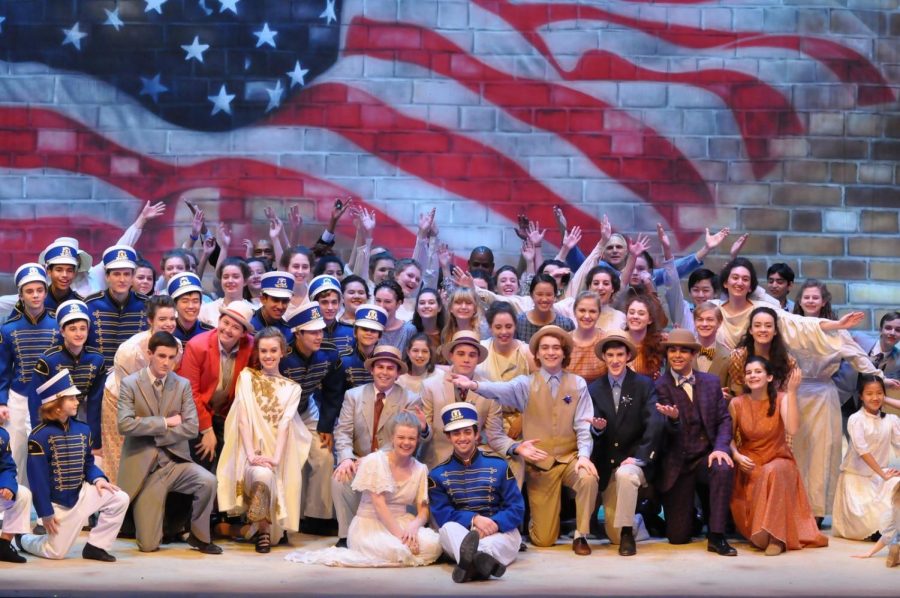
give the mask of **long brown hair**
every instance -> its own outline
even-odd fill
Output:
[[[774,415],[776,407],[777,390],[773,367],[771,363],[763,357],[756,355],[751,355],[746,361],[744,366],[746,371],[746,366],[752,363],[758,363],[762,364],[767,374],[773,376],[772,380],[768,382],[767,389],[767,393],[769,405],[767,415],[770,417]],[[746,383],[745,378],[744,387],[744,392],[749,393],[750,390]]]

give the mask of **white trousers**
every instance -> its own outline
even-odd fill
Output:
[[[10,390],[8,394],[8,406],[10,413],[10,420],[3,426],[9,434],[10,438],[9,442],[12,455],[17,467],[17,480],[20,485],[27,484],[27,474],[26,469],[28,440],[31,430],[31,425],[27,397]]]
[[[308,458],[303,468],[302,479],[302,517],[311,517],[330,520],[333,516],[332,492],[331,477],[334,470],[334,455],[327,447],[322,449],[316,429],[318,421],[307,421],[304,417],[304,421],[310,431],[312,438]]]
[[[88,543],[103,550],[109,550],[117,536],[129,504],[128,494],[120,490],[115,492],[105,491],[101,493],[94,485],[84,482],[77,503],[70,509],[54,504],[55,515],[60,530],[55,534],[39,535],[25,534],[21,540],[22,547],[28,552],[34,555],[54,560],[63,559],[74,544],[80,531],[90,515],[99,511],[98,523],[89,534]]]
[[[27,487],[19,485],[17,493],[14,499],[10,500],[0,499],[0,512],[3,516],[3,525],[2,532],[10,534],[29,534],[32,530],[30,523],[31,499],[31,493]]]
[[[635,526],[635,513],[640,488],[647,485],[642,468],[632,464],[618,466],[602,495],[605,517],[605,530],[611,543],[615,545],[619,544],[622,527]]]
[[[505,566],[511,564],[517,557],[521,542],[521,536],[518,530],[514,529],[507,532],[499,532],[480,539],[478,550],[490,555]],[[455,522],[448,522],[441,527],[439,533],[441,545],[445,552],[452,556],[456,562],[459,562],[459,551],[461,543],[470,530]]]

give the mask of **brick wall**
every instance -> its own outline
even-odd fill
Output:
[[[536,26],[533,36],[500,2],[450,0],[347,0],[336,3],[343,53],[336,63],[303,89],[284,86],[303,107],[296,119],[211,133],[176,126],[151,113],[113,85],[36,61],[4,63],[0,80],[0,271],[10,272],[64,229],[73,231],[96,256],[134,218],[143,200],[166,200],[174,209],[140,248],[152,256],[187,235],[188,212],[175,201],[186,193],[198,196],[211,219],[228,221],[235,230],[234,253],[243,237],[263,236],[262,207],[301,204],[307,223],[322,222],[334,195],[351,192],[379,210],[377,241],[405,252],[418,213],[437,206],[442,233],[461,256],[480,243],[497,248],[500,263],[514,260],[518,246],[510,220],[520,208],[547,226],[552,203],[567,204],[570,220],[586,226],[585,251],[597,240],[597,221],[605,213],[623,233],[649,232],[660,219],[676,230],[681,251],[696,250],[701,229],[723,226],[752,233],[744,252],[762,271],[768,262],[787,261],[799,276],[826,279],[840,309],[863,309],[869,327],[884,310],[900,306],[900,180],[900,109],[900,21],[896,0],[848,0],[839,4],[806,0],[724,0],[718,4],[582,2],[579,16]],[[198,175],[190,166],[224,157],[275,165],[277,172],[263,174],[249,163],[218,165]],[[228,83],[247,99],[272,85],[266,78]],[[325,25],[318,0],[292,17]],[[91,12],[63,15],[96,36],[103,22],[90,29]],[[215,94],[221,81],[204,80],[201,64],[195,76]],[[756,32],[759,43],[737,43],[741,33]],[[720,34],[730,43],[697,47]],[[721,250],[707,261],[715,269],[724,263]],[[63,115],[70,120],[48,119],[39,109]],[[551,226],[550,243],[560,241]]]

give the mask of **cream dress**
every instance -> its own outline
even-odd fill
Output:
[[[295,551],[286,556],[286,560],[300,563],[350,567],[396,567],[428,565],[434,562],[442,552],[438,534],[429,528],[421,527],[418,531],[419,555],[413,555],[408,548],[382,524],[377,515],[371,500],[371,493],[384,495],[390,513],[402,526],[407,524],[416,517],[407,511],[407,507],[428,502],[427,481],[427,466],[417,461],[413,460],[413,471],[407,480],[397,483],[393,478],[388,458],[388,451],[381,450],[370,454],[360,460],[357,473],[352,483],[353,490],[361,492],[362,496],[358,510],[350,525],[347,539],[348,549],[333,547],[315,551]]]

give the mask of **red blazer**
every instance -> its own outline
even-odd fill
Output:
[[[190,381],[199,421],[199,431],[204,431],[212,427],[212,415],[211,400],[218,384],[220,365],[220,355],[217,330],[212,330],[195,336],[186,344],[183,357],[177,373]],[[228,385],[227,403],[220,409],[218,415],[226,416],[234,399],[236,381],[241,371],[248,365],[253,350],[253,336],[246,335],[240,339],[232,379]]]

